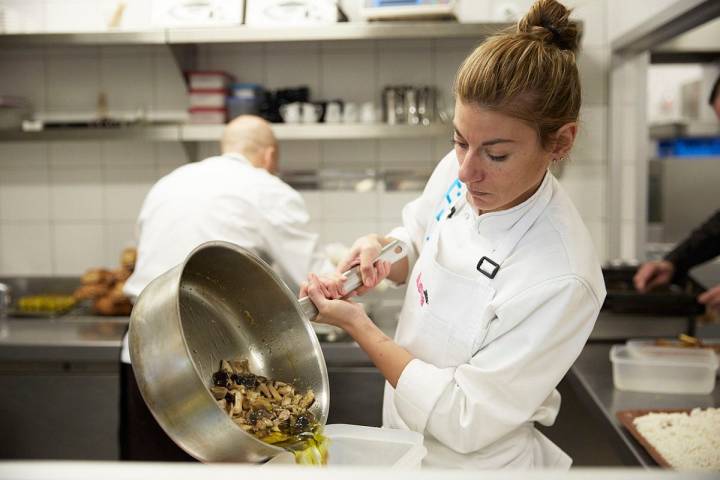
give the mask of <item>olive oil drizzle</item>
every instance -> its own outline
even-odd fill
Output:
[[[328,458],[328,450],[329,440],[323,434],[323,430],[321,424],[315,423],[311,431],[294,435],[290,435],[280,432],[275,432],[261,439],[264,442],[277,446],[286,450],[294,455],[296,464],[305,465],[326,465]]]

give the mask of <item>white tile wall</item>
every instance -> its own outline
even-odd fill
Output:
[[[585,222],[596,221],[605,217],[605,179],[606,173],[605,166],[601,164],[588,165],[570,162],[564,169],[562,179],[562,183],[565,189],[573,201]]]
[[[591,105],[582,108],[580,114],[580,122],[577,136],[575,144],[571,154],[572,161],[575,163],[582,163],[605,164],[607,157],[607,106],[601,106]]]
[[[41,275],[53,272],[53,266],[50,224],[44,223],[3,223],[0,233],[0,271],[6,275]]]
[[[99,266],[104,265],[104,235],[102,223],[85,223],[61,222],[53,225],[53,235],[54,239],[53,246],[54,273],[60,275],[70,275],[79,273],[91,266]]]
[[[134,246],[136,241],[135,232],[135,222],[113,222],[107,221],[103,223],[103,236],[104,240],[103,251],[103,259],[101,264],[111,267],[119,266],[120,260],[120,255],[123,249]]]
[[[607,75],[609,56],[609,49],[605,47],[586,47],[581,50],[578,60],[578,64],[583,92],[583,105],[603,105],[607,104]]]
[[[119,252],[134,240],[134,221],[144,197],[152,183],[189,159],[180,143],[110,142],[53,142],[45,144],[0,144],[0,273],[77,273],[94,264],[116,265]],[[261,83],[273,88],[310,84],[315,99],[342,98],[353,102],[379,101],[379,92],[386,83],[432,84],[441,89],[442,110],[452,111],[451,86],[457,66],[478,42],[474,39],[447,39],[443,40],[421,40],[249,45],[212,45],[199,47],[198,68],[227,69],[240,81]],[[84,47],[68,48],[42,47],[0,50],[0,93],[27,96],[40,112],[95,113],[99,92],[107,93],[111,114],[133,112],[139,109],[156,118],[176,118],[184,116],[188,102],[183,79],[167,47]],[[578,60],[585,94],[581,128],[574,153],[562,181],[577,203],[601,252],[605,256],[605,189],[607,122],[608,23],[611,13],[603,0],[567,0],[585,25],[583,52]],[[333,168],[430,171],[450,149],[449,139],[382,140],[282,142],[280,166],[285,170]],[[302,192],[313,218],[312,225],[326,241],[350,242],[360,235],[373,231],[387,232],[398,223],[402,206],[416,196],[417,192],[328,192]],[[34,13],[36,27],[60,29],[80,1],[54,0],[38,9],[38,3],[0,0],[0,5],[12,4]],[[513,4],[523,13],[531,0],[490,0],[486,2],[462,2],[461,21],[483,21],[498,15],[503,4]],[[142,1],[129,1],[126,21],[147,27],[150,14]],[[108,6],[103,0],[84,12],[84,27],[107,20]],[[219,147],[211,143],[198,144],[198,157],[216,154]]]
[[[108,221],[127,221],[131,222],[137,219],[143,201],[148,192],[157,179],[156,169],[151,165],[145,168],[121,168],[105,169],[105,184],[103,190],[104,219]]]

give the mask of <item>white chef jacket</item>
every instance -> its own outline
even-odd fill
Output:
[[[282,273],[298,286],[310,271],[331,271],[332,267],[322,254],[317,252],[318,235],[305,230],[310,217],[300,194],[280,179],[261,168],[256,168],[243,156],[236,154],[225,154],[181,166],[158,181],[148,193],[141,208],[136,228],[138,237],[138,256],[135,270],[125,284],[124,293],[134,300],[153,279],[182,262],[193,249],[205,242],[215,240],[229,241],[273,260]],[[130,364],[127,336],[123,339],[122,361]]]
[[[559,410],[560,396],[555,388],[579,355],[593,327],[606,293],[600,266],[590,236],[571,200],[549,171],[534,196],[512,209],[479,215],[465,200],[466,188],[458,179],[458,161],[453,151],[440,162],[420,197],[403,208],[403,225],[388,234],[411,245],[408,285],[395,339],[415,357],[402,372],[395,389],[386,383],[383,412],[383,425],[423,432],[428,453],[423,465],[431,467],[475,469],[552,467],[568,468],[572,460],[534,428],[534,422],[552,426]]]

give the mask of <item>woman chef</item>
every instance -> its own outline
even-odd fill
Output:
[[[583,349],[605,297],[604,282],[589,233],[569,197],[547,167],[567,156],[575,140],[581,93],[575,55],[579,33],[568,20],[569,10],[554,0],[538,0],[513,32],[491,37],[470,54],[459,69],[455,82],[454,149],[437,166],[420,197],[403,208],[403,223],[386,237],[371,234],[357,240],[339,271],[359,262],[364,282],[360,295],[384,278],[408,284],[394,342],[385,336],[370,320],[359,305],[339,298],[342,293],[342,277],[320,279],[312,274],[300,295],[308,293],[320,311],[318,321],[342,327],[357,341],[387,379],[383,413],[384,426],[423,432],[428,453],[424,465],[447,468],[569,468],[572,459],[534,428],[534,422],[550,426],[558,413],[561,398],[555,388]],[[393,265],[371,262],[393,237],[410,244],[411,256]]]

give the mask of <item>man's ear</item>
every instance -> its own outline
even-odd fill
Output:
[[[562,126],[556,133],[554,146],[552,150],[553,158],[559,160],[567,156],[572,148],[576,137],[578,127],[576,122],[571,122]]]
[[[263,168],[273,175],[277,174],[277,148],[274,146],[270,146],[265,149],[263,155]]]

